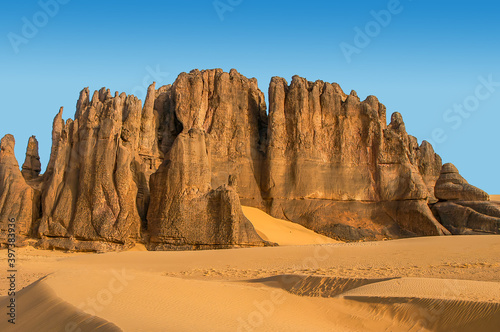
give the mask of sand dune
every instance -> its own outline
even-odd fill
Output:
[[[356,297],[384,297],[407,298],[426,298],[452,300],[461,300],[466,299],[481,302],[495,303],[500,304],[500,283],[496,282],[492,282],[465,280],[439,279],[432,278],[398,278],[379,282],[371,283],[355,288],[343,293],[342,296],[351,298]]]
[[[499,201],[500,203],[500,195],[490,195],[490,200],[495,201]]]
[[[353,278],[342,278],[323,276],[295,275],[279,275],[272,277],[252,280],[251,282],[256,282],[265,284],[269,286],[281,288],[295,295],[315,297],[328,297],[326,298],[336,297],[344,294],[349,291],[369,284],[378,283],[392,279],[393,278],[379,279]]]
[[[443,279],[414,278],[372,279],[340,278],[321,276],[305,276],[287,275],[255,280],[273,287],[285,289],[293,294],[310,297],[341,298],[363,303],[372,310],[368,313],[369,319],[374,320],[391,317],[398,329],[408,323],[416,331],[495,331],[500,325],[500,283],[494,282],[471,281]],[[345,306],[353,305],[346,301]]]
[[[101,318],[94,317],[80,310],[66,302],[56,295],[54,289],[49,286],[44,280],[40,280],[25,288],[17,294],[16,300],[17,304],[17,316],[14,326],[3,317],[0,321],[0,331],[86,331],[111,332],[122,331],[114,324],[106,321]],[[0,301],[0,307],[5,308],[11,303],[9,297],[3,297]]]
[[[292,222],[274,218],[262,211],[256,208],[242,206],[244,214],[252,223],[257,232],[264,240],[276,243],[282,246],[295,245],[319,244],[326,243],[338,243],[340,242],[312,231],[298,224]]]
[[[18,249],[20,270],[19,287],[28,286],[18,294],[19,307],[18,318],[22,324],[13,328],[0,321],[0,331],[65,331],[61,326],[71,321],[81,325],[82,331],[94,330],[98,327],[105,331],[252,331],[495,331],[500,323],[499,285],[500,265],[500,236],[454,236],[404,239],[392,241],[346,244],[342,243],[192,252],[147,252],[139,245],[134,251],[102,254],[70,254],[26,248]],[[5,285],[2,280],[0,295],[6,295]],[[0,255],[5,262],[5,250]],[[5,297],[0,304],[4,308]],[[53,325],[44,325],[48,320]]]

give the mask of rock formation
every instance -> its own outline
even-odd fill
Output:
[[[472,234],[491,233],[500,234],[500,202],[489,202],[489,195],[480,189],[467,183],[453,164],[449,163],[443,165],[440,176],[435,187],[435,195],[440,201],[433,206],[433,212],[439,219],[444,226],[453,234]]]
[[[19,165],[14,154],[15,138],[11,135],[7,135],[1,139],[0,148],[0,244],[3,248],[8,242],[8,225],[10,220],[15,220],[15,231],[17,245],[22,244],[25,238],[31,235],[32,223],[38,216],[37,200],[35,190],[30,187],[26,182],[19,168]]]
[[[172,120],[182,130],[174,140],[172,146],[163,147],[163,151],[167,157],[156,173],[151,177],[151,202],[148,214],[148,225],[152,246],[156,248],[170,248],[174,245],[191,248],[217,248],[233,246],[256,246],[266,244],[257,234],[251,224],[242,214],[240,200],[250,205],[262,206],[262,199],[260,193],[260,174],[263,157],[261,150],[261,135],[265,132],[266,108],[262,92],[258,89],[256,80],[246,78],[234,70],[227,74],[220,70],[210,71],[195,71],[181,74],[171,88],[170,101],[164,110],[165,124]],[[171,131],[163,132],[163,141],[171,142]],[[233,185],[238,182],[238,193]],[[232,184],[227,182],[231,176]]]
[[[116,93],[114,98],[108,89],[97,90],[90,101],[88,88],[83,90],[78,101],[74,120],[62,121],[62,108],[54,120],[52,153],[47,170],[43,177],[42,217],[37,228],[40,247],[103,251],[124,248],[136,241],[148,241],[150,233],[153,240],[161,238],[163,242],[155,241],[155,248],[181,246],[210,247],[241,245],[261,245],[265,244],[242,214],[238,197],[233,188],[221,187],[232,173],[241,178],[239,182],[245,193],[259,205],[260,190],[252,167],[263,158],[258,152],[260,137],[258,116],[265,116],[264,96],[259,91],[255,80],[248,80],[235,71],[230,74],[215,70],[180,75],[174,86],[165,86],[156,90],[154,84],[150,86],[143,108],[136,97]],[[208,182],[198,183],[203,189],[197,197],[183,194],[189,192],[186,182],[175,185],[177,171],[169,167],[172,161],[178,161],[177,166],[195,173],[194,154],[183,155],[184,136],[191,127],[206,132],[208,140],[225,144],[212,144],[210,158],[216,161],[213,171],[204,163],[199,170],[208,175]],[[163,229],[164,223],[177,229],[176,242],[165,234],[174,231]],[[165,213],[169,199],[174,200],[177,208]],[[166,193],[179,196],[164,198],[164,186],[173,189]],[[158,171],[156,185],[149,183],[149,178]],[[213,210],[212,214],[200,219],[200,215],[209,208]],[[161,174],[168,174],[168,183],[161,182]],[[200,208],[198,215],[193,214],[193,203]],[[167,155],[166,167],[158,169]],[[190,214],[183,214],[182,209],[188,209]],[[200,147],[192,146],[193,150],[200,151]],[[189,229],[198,231],[191,234]]]
[[[346,240],[382,239],[408,236],[449,234],[450,227],[445,215],[446,204],[454,204],[497,219],[497,207],[489,203],[485,193],[469,185],[449,165],[441,171],[442,161],[428,142],[418,145],[416,138],[407,134],[401,114],[395,112],[387,125],[385,106],[372,95],[362,102],[353,90],[348,96],[336,83],[314,82],[295,76],[290,85],[283,78],[273,77],[269,89],[269,112],[256,80],[247,78],[232,69],[229,73],[216,69],[180,74],[174,84],[160,87],[150,86],[143,106],[136,97],[111,92],[103,88],[91,97],[88,87],[82,91],[78,100],[74,119],[63,121],[62,108],[54,119],[50,160],[42,176],[36,139],[30,138],[22,174],[13,154],[13,136],[4,137],[0,159],[0,192],[1,230],[4,237],[7,218],[15,217],[19,222],[22,235],[36,237],[38,247],[96,251],[121,250],[137,242],[144,242],[152,250],[196,249],[271,245],[261,239],[241,211],[241,204],[257,207],[277,217],[291,220],[323,234]],[[475,221],[467,221],[466,228],[493,232],[495,226],[471,226]],[[448,230],[437,221],[436,216],[446,225]]]
[[[452,163],[446,163],[442,168],[439,179],[437,181],[435,187],[435,196],[440,200],[451,200],[474,201],[489,201],[489,195],[485,192],[478,188],[469,184],[459,173],[458,169]]]
[[[26,157],[24,164],[22,166],[22,173],[24,177],[27,181],[38,178],[40,174],[41,170],[41,164],[39,155],[38,150],[38,142],[33,135],[29,140],[27,148]]]
[[[440,156],[434,152],[432,145],[426,141],[423,141],[421,145],[415,150],[413,150],[417,152],[416,158],[418,162],[419,171],[427,187],[429,196],[429,203],[434,203],[438,201],[435,195],[435,186],[440,174],[442,166],[442,160]]]
[[[276,217],[289,219],[326,235],[348,240],[367,238],[396,237],[407,234],[436,235],[447,233],[435,219],[427,206],[427,199],[431,196],[422,176],[431,181],[432,173],[423,168],[423,175],[419,171],[419,165],[425,165],[428,158],[434,167],[436,159],[428,142],[418,147],[416,138],[407,135],[401,114],[393,113],[390,124],[386,125],[386,108],[373,95],[361,102],[354,90],[347,96],[337,84],[331,84],[318,81],[313,83],[295,75],[290,85],[282,78],[273,78],[269,90],[270,105],[268,139],[269,140],[263,189],[265,199],[269,202],[271,214]]]
[[[151,249],[164,249],[185,248],[189,249],[210,248],[227,248],[233,246],[258,246],[266,243],[258,236],[252,225],[243,215],[239,198],[234,187],[225,184],[215,190],[211,190],[211,149],[208,145],[209,137],[202,128],[192,128],[178,136],[167,158],[158,171],[151,177],[151,188],[152,192],[151,205],[148,215]]]
[[[85,88],[80,95],[74,120],[62,121],[62,108],[54,120],[52,138],[53,142],[50,160],[44,178],[42,201],[43,214],[38,229],[38,234],[42,239],[39,246],[46,247],[67,248],[70,239],[70,249],[82,250],[90,246],[84,242],[93,240],[92,249],[100,250],[101,245],[105,250],[110,246],[120,248],[127,244],[140,239],[141,220],[136,206],[136,200],[138,192],[136,180],[139,176],[138,157],[139,134],[141,122],[141,102],[135,96],[127,96],[123,93],[112,97],[109,90],[102,89],[89,100],[89,91]]]
[[[234,175],[238,181],[239,195],[245,205],[261,206],[262,202],[260,186],[265,135],[267,128],[267,120],[265,98],[262,92],[258,88],[256,79],[248,79],[240,74],[234,69],[227,73],[219,69],[200,72],[196,70],[188,74],[181,73],[172,88],[172,102],[176,120],[180,122],[184,130],[192,128],[201,128],[207,133],[210,147],[212,173],[211,180],[212,187],[216,188],[227,182],[229,175]]]

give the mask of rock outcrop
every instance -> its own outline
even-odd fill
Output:
[[[8,225],[12,219],[15,225],[16,244],[20,245],[24,242],[25,238],[31,236],[32,226],[33,221],[38,217],[38,211],[36,193],[26,182],[19,168],[19,165],[14,154],[15,140],[12,135],[7,135],[1,139],[0,148],[0,244],[2,247],[8,244]]]
[[[242,195],[252,206],[261,204],[259,183],[254,174],[264,156],[260,150],[261,127],[265,122],[265,106],[263,94],[259,91],[255,80],[248,80],[235,71],[228,74],[218,70],[180,74],[174,85],[155,89],[155,84],[150,85],[143,108],[136,97],[117,93],[113,97],[108,89],[97,90],[90,101],[88,88],[83,90],[78,101],[74,120],[62,121],[62,108],[54,120],[52,153],[47,170],[43,177],[42,216],[36,228],[40,247],[100,251],[125,248],[135,241],[149,241],[149,237],[163,240],[154,242],[154,248],[196,248],[243,245],[265,245],[242,214],[238,196],[234,188],[224,186],[230,174],[238,178]],[[170,166],[173,160],[179,168],[195,174],[195,152],[182,155],[186,136],[190,129],[202,130],[207,139],[213,143],[209,152],[213,164],[204,164],[198,169],[208,175],[208,181],[197,184],[204,189],[196,197],[183,194],[191,192],[184,181],[175,186],[177,171]],[[174,200],[176,207],[166,214],[168,200]],[[164,235],[174,231],[177,241],[166,240],[175,237]],[[212,213],[204,219],[199,216],[211,209]],[[148,181],[156,173],[156,186]],[[166,191],[169,197],[162,196],[166,186],[174,191]],[[161,174],[168,174],[166,183],[161,181]],[[167,164],[161,168],[164,157],[168,155]],[[198,214],[193,214],[194,206],[199,208]],[[193,145],[194,150],[208,152]],[[166,231],[165,224],[174,227]]]
[[[216,188],[227,182],[229,175],[234,175],[238,183],[240,200],[246,205],[261,207],[262,203],[260,185],[262,174],[262,165],[264,158],[265,138],[267,127],[267,121],[265,97],[258,87],[256,79],[248,79],[233,69],[228,74],[220,69],[203,71],[194,71],[180,74],[172,89],[172,102],[176,120],[180,122],[185,132],[191,128],[204,129],[210,142],[211,165],[211,187]]]
[[[421,145],[416,150],[416,158],[418,161],[418,165],[419,171],[427,187],[428,191],[429,197],[428,196],[429,203],[434,203],[439,200],[435,197],[435,186],[437,181],[440,176],[442,165],[442,160],[440,156],[434,152],[432,145],[426,141],[423,141]]]
[[[181,131],[173,140],[173,145],[162,148],[167,157],[156,173],[151,176],[151,202],[148,214],[148,224],[151,246],[155,248],[221,248],[233,246],[254,246],[267,245],[257,234],[250,222],[243,216],[240,200],[249,205],[262,206],[260,190],[261,165],[264,157],[261,146],[265,130],[266,118],[264,97],[255,79],[247,79],[233,69],[229,74],[219,70],[182,73],[171,88],[170,101],[164,111],[164,123],[174,122]],[[162,141],[172,142],[171,130],[163,133]],[[238,182],[238,189],[233,185]]]
[[[452,163],[448,163],[443,165],[440,176],[435,185],[435,196],[440,200],[444,200],[481,201],[489,201],[489,195],[482,190],[468,183],[459,173],[458,169]]]
[[[41,164],[39,155],[38,150],[38,142],[35,136],[31,136],[29,140],[26,153],[26,157],[25,161],[22,166],[22,174],[27,181],[35,179],[40,175],[41,169]]]
[[[42,239],[40,245],[46,247],[67,248],[68,238],[73,243],[69,249],[80,250],[80,246],[87,247],[86,241],[94,241],[96,250],[111,244],[119,248],[140,238],[141,220],[136,206],[138,169],[138,157],[139,134],[141,123],[141,102],[136,97],[123,94],[112,97],[109,90],[102,89],[89,100],[89,91],[85,88],[80,95],[74,120],[62,121],[62,108],[54,120],[52,137],[53,143],[50,160],[44,178],[42,201],[43,214],[38,229],[38,234]]]
[[[152,250],[197,249],[271,245],[260,238],[241,210],[241,204],[257,207],[279,218],[285,218],[328,236],[350,241],[424,235],[440,235],[468,231],[495,232],[498,207],[487,201],[487,194],[468,184],[452,166],[444,165],[427,141],[419,145],[416,138],[408,134],[401,115],[395,112],[387,125],[386,108],[373,95],[361,101],[354,90],[347,96],[336,83],[314,82],[295,76],[290,85],[283,78],[273,77],[269,89],[269,115],[264,97],[255,79],[248,79],[234,70],[227,72],[217,69],[180,74],[174,84],[160,87],[150,85],[144,104],[135,97],[111,92],[103,88],[91,97],[88,87],[82,91],[78,100],[74,119],[63,120],[61,108],[53,123],[51,155],[45,174],[40,175],[41,166],[36,138],[30,138],[22,174],[13,154],[13,137],[4,137],[0,159],[0,222],[4,238],[7,217],[18,219],[21,235],[36,237],[38,247],[88,251],[122,250],[136,242],[143,242]],[[460,224],[452,224],[446,211],[462,211]]]
[[[433,172],[422,166],[423,175],[418,168],[430,161],[432,169],[439,160],[428,143],[418,146],[416,138],[407,134],[401,114],[393,113],[390,124],[386,125],[386,108],[373,95],[361,102],[354,90],[347,96],[337,84],[331,84],[318,81],[313,83],[295,75],[290,86],[283,78],[273,78],[269,90],[270,104],[267,157],[263,192],[273,216],[292,220],[323,234],[349,240],[364,238],[396,237],[409,234],[426,235],[439,235],[446,232],[436,220],[427,206],[430,191],[423,178],[432,183]]]
[[[489,233],[500,234],[500,203],[496,202],[490,202],[488,194],[480,189],[469,184],[459,173],[458,169],[453,164],[449,163],[443,165],[440,176],[435,186],[435,195],[440,201],[433,206],[433,212],[444,226],[453,234],[476,234]]]
[[[257,234],[251,223],[243,215],[238,195],[234,187],[225,184],[215,190],[211,189],[211,149],[208,136],[203,129],[193,128],[179,134],[165,161],[151,179],[152,198],[148,216],[151,249],[200,249],[227,248],[235,246],[262,246],[266,244]]]

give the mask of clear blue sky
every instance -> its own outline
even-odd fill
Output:
[[[432,1],[428,0],[374,1],[298,1],[222,0],[217,2],[219,13],[211,0],[141,1],[62,1],[57,10],[52,6],[41,6],[39,1],[4,2],[0,15],[0,93],[1,99],[0,136],[10,133],[15,135],[17,160],[22,164],[28,137],[35,134],[39,140],[42,165],[48,162],[51,143],[51,123],[60,106],[65,106],[64,118],[73,117],[77,98],[81,89],[88,86],[93,90],[103,87],[144,97],[145,86],[155,80],[165,84],[172,83],[180,72],[208,68],[236,69],[246,76],[257,78],[261,89],[266,93],[271,76],[283,76],[289,81],[295,73],[309,79],[339,83],[345,92],[355,89],[362,99],[371,94],[376,95],[387,107],[389,112],[399,111],[403,116],[409,133],[421,140],[432,139],[436,150],[446,162],[453,162],[469,182],[482,188],[491,194],[500,193],[499,161],[500,84],[483,84],[478,77],[500,83],[500,4],[496,1]],[[371,11],[390,10],[390,21],[383,14],[377,24]],[[340,45],[353,51],[348,62]],[[369,42],[356,34],[361,30],[365,34],[368,28]],[[155,79],[148,73],[158,71]]]

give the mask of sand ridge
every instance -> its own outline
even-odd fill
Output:
[[[79,331],[118,332],[122,330],[113,323],[98,317],[94,317],[63,300],[62,298],[57,296],[54,289],[46,282],[46,278],[42,278],[22,290],[17,294],[16,299],[18,308],[21,312],[21,316],[17,316],[15,325],[8,323],[6,319],[0,320],[0,331]],[[0,299],[0,307],[5,308],[10,304],[10,297],[4,297]]]

